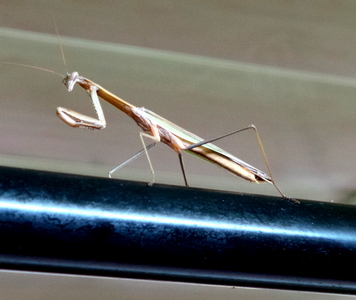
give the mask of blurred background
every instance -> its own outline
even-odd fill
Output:
[[[56,18],[69,72],[76,71],[101,85],[132,104],[145,107],[203,138],[211,138],[251,124],[258,127],[276,183],[288,195],[297,198],[348,203],[355,203],[356,136],[355,81],[356,59],[356,1],[291,1],[189,0],[71,1],[15,1],[0,1],[0,61],[24,64],[48,69],[64,75],[67,71],[62,59],[51,7]],[[78,87],[70,94],[61,83],[62,77],[47,72],[6,64],[0,64],[0,165],[12,166],[106,177],[108,171],[127,159],[142,148],[136,124],[121,112],[103,102],[108,127],[103,132],[71,128],[55,116],[55,108],[60,105],[95,117],[95,113],[85,92]],[[226,299],[286,299],[301,299],[302,294],[309,299],[330,299],[324,294],[248,289],[217,288],[186,285],[170,285],[135,281],[1,271],[0,276],[2,295],[9,299],[64,299],[85,295],[89,299],[113,299],[116,295],[123,299],[172,299],[173,295],[179,297],[214,298],[216,293]],[[191,186],[213,189],[272,195],[279,195],[271,185],[254,185],[234,177],[210,164],[189,155],[184,155]],[[266,170],[258,144],[252,132],[246,132],[217,142],[219,146],[256,167]],[[182,185],[183,181],[176,153],[161,143],[150,153],[159,183]],[[115,178],[144,181],[151,179],[147,160],[142,157],[116,173]]]
[[[145,107],[203,138],[211,138],[254,123],[259,130],[275,180],[284,193],[297,198],[350,203],[355,189],[356,114],[354,96],[356,89],[355,71],[356,67],[356,20],[354,16],[356,3],[352,1],[236,1],[199,0],[195,1],[51,1],[65,55],[68,72],[76,71],[101,85],[132,104]],[[95,117],[95,113],[85,92],[78,88],[69,94],[61,83],[61,77],[42,71],[10,65],[1,64],[0,93],[1,104],[0,161],[2,165],[25,167],[107,177],[107,172],[130,157],[142,148],[136,124],[121,112],[103,102],[108,127],[103,132],[70,128],[55,116],[56,106],[63,106]],[[1,1],[0,6],[0,61],[25,64],[48,69],[62,74],[66,74],[49,1]],[[271,185],[255,185],[236,178],[208,163],[186,154],[185,158],[190,186],[260,194],[279,195]],[[219,146],[256,167],[266,171],[258,144],[252,132],[245,132],[217,142]],[[176,153],[161,143],[150,154],[156,173],[156,182],[181,185],[183,181]],[[116,178],[144,181],[151,180],[150,170],[144,156],[114,174]]]

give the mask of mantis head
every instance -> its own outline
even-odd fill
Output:
[[[78,72],[74,72],[70,74],[69,74],[64,78],[62,82],[67,88],[67,89],[69,92],[73,90],[74,86],[79,79],[79,75]]]

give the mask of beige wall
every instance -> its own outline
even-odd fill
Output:
[[[76,70],[133,104],[146,107],[206,139],[253,123],[259,128],[275,179],[286,194],[296,197],[328,201],[341,201],[355,186],[355,149],[356,117],[355,102],[356,20],[354,16],[356,3],[351,1],[132,1],[52,1],[55,14],[63,43],[69,71]],[[97,132],[71,128],[60,121],[54,114],[56,106],[62,106],[90,114],[94,113],[85,94],[78,89],[69,95],[62,85],[60,77],[39,71],[1,64],[0,156],[1,164],[48,169],[105,176],[107,171],[119,164],[141,149],[137,126],[125,116],[109,105],[103,104],[108,123],[105,131]],[[38,66],[65,73],[55,32],[49,3],[45,1],[0,2],[0,61],[8,61]],[[256,186],[235,178],[208,164],[186,155],[190,185],[219,189],[277,195],[271,186]],[[217,144],[250,164],[265,170],[258,147],[252,134],[245,133]],[[151,153],[159,182],[182,184],[177,157],[163,144]],[[118,178],[148,181],[150,177],[147,161],[142,158],[116,174]],[[27,30],[13,32],[8,29]],[[43,36],[36,33],[51,34]]]

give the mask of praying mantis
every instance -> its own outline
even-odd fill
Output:
[[[72,91],[76,83],[88,93],[92,101],[97,114],[97,118],[90,117],[66,108],[60,107],[57,108],[57,114],[64,122],[73,127],[95,129],[104,129],[106,125],[104,114],[100,104],[99,97],[111,104],[132,118],[143,131],[139,135],[144,148],[128,160],[123,163],[109,172],[109,176],[120,168],[139,156],[145,153],[149,163],[152,175],[151,186],[154,182],[154,171],[149,157],[148,152],[158,142],[163,142],[173,149],[178,155],[185,185],[188,186],[188,183],[182,157],[182,151],[186,151],[221,167],[231,173],[253,183],[259,183],[264,182],[273,184],[282,197],[297,203],[299,202],[294,199],[286,197],[277,186],[272,178],[269,166],[263,146],[257,128],[253,125],[242,128],[213,139],[205,140],[158,115],[151,111],[142,107],[137,107],[118,97],[99,85],[88,79],[79,75],[77,71],[69,74],[63,79],[63,83],[67,88],[68,91]],[[234,156],[213,144],[212,142],[248,129],[254,130],[266,164],[268,169],[269,175]],[[144,141],[144,137],[151,138],[154,142],[146,146]]]

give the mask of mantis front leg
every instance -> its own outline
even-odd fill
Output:
[[[91,86],[87,91],[91,99],[95,109],[98,117],[98,119],[88,116],[82,114],[66,108],[60,107],[57,108],[56,112],[59,118],[60,118],[67,124],[73,127],[93,129],[104,129],[106,126],[106,121],[104,115],[97,93],[97,87]]]

